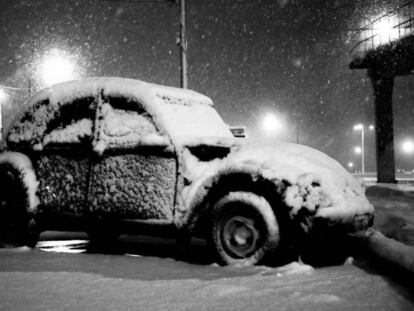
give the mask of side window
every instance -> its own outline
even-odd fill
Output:
[[[92,138],[93,121],[95,117],[95,101],[93,97],[88,97],[86,98],[78,99],[62,106],[52,119],[48,123],[43,139],[43,146],[52,145],[86,143],[91,142]]]
[[[94,150],[100,153],[108,149],[127,149],[142,146],[151,146],[164,145],[168,144],[168,139],[159,131],[158,131],[149,115],[138,102],[129,100],[126,98],[110,97],[101,100],[98,106],[97,117],[97,124],[95,130]]]

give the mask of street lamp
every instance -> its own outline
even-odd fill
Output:
[[[281,120],[273,113],[268,113],[263,117],[262,122],[262,128],[265,132],[267,137],[269,138],[270,137],[275,133],[281,130],[283,126]]]
[[[373,25],[373,31],[376,36],[378,36],[379,42],[377,43],[382,44],[387,43],[398,38],[399,34],[399,30],[397,26],[399,22],[398,20],[398,16],[392,16],[386,15],[381,17],[380,17],[377,22]]]
[[[361,124],[358,124],[354,125],[353,130],[356,131],[361,131],[361,147],[357,147],[356,146],[355,151],[357,154],[361,154],[361,170],[363,175],[365,172],[365,148],[364,143],[365,145],[365,140],[364,125],[360,123]],[[373,131],[374,127],[375,126],[371,125],[368,128]]]
[[[401,143],[401,147],[402,151],[406,154],[410,154],[414,152],[414,141],[410,140],[411,139],[406,139]]]
[[[37,69],[39,77],[42,83],[46,85],[46,86],[65,81],[72,80],[78,77],[77,69],[75,63],[70,55],[58,49],[52,49],[44,55],[39,64]]]

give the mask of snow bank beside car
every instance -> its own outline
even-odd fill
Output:
[[[385,237],[384,235],[377,231],[373,229],[369,229],[356,235],[355,237],[361,239],[364,244],[372,255],[374,255],[379,262],[384,262],[388,264],[388,268],[393,268],[394,266],[409,272],[414,275],[414,248],[403,244],[390,238]]]
[[[360,232],[355,236],[364,244],[364,249],[368,249],[370,254],[374,256],[376,260],[387,264],[387,268],[398,267],[406,271],[414,272],[414,184],[394,184],[368,183],[366,193],[369,200],[375,207],[376,212],[374,225],[373,229],[366,231]]]
[[[380,197],[387,197],[394,196],[405,197],[409,197],[414,198],[414,185],[409,183],[405,184],[395,184],[375,183],[364,183],[367,189],[366,194],[371,196]]]
[[[366,194],[371,203],[376,207],[376,214],[374,228],[382,233],[386,236],[410,246],[414,246],[414,184],[372,184],[367,186]]]

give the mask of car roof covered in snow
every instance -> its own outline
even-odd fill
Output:
[[[94,96],[101,90],[103,90],[104,95],[121,96],[139,100],[145,96],[173,97],[181,99],[181,103],[189,105],[194,103],[199,104],[204,104],[213,105],[210,98],[197,92],[190,90],[167,86],[150,83],[139,80],[133,79],[114,77],[92,77],[82,79],[59,83],[46,88],[39,92],[30,99],[27,106],[31,106],[40,101],[47,100],[52,104],[71,101],[81,97]]]
[[[47,130],[48,123],[58,115],[60,108],[81,98],[94,98],[101,94],[105,97],[122,97],[140,104],[148,112],[152,115],[160,129],[175,137],[190,134],[194,136],[231,136],[227,127],[212,107],[213,103],[210,98],[195,91],[160,85],[132,79],[112,77],[96,77],[76,80],[61,83],[45,88],[31,98],[10,127],[7,139],[9,146],[23,143],[24,145],[36,146],[41,149],[42,139]]]

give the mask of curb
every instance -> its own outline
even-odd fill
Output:
[[[361,241],[368,251],[380,261],[393,265],[411,273],[414,275],[414,248],[392,239],[384,236],[383,234],[371,228],[365,231],[357,232],[351,236]]]

